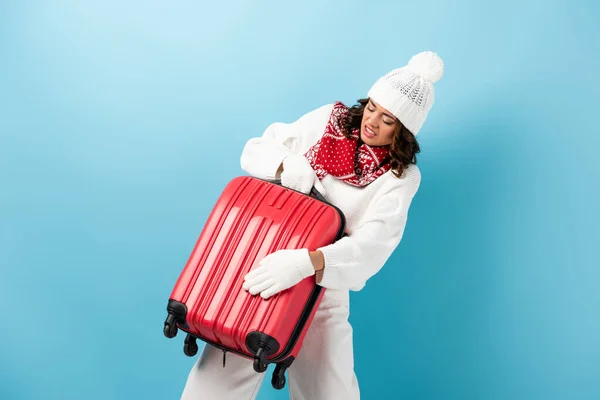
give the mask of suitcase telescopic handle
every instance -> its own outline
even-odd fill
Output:
[[[311,190],[310,194],[318,200],[322,201],[323,202],[327,202],[327,201],[323,195],[313,186]],[[281,180],[279,179],[269,181],[271,182],[278,185],[281,185]]]

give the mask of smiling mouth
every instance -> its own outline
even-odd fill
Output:
[[[376,136],[376,133],[370,128],[366,125],[363,127],[365,128],[364,130],[367,137],[372,138]]]

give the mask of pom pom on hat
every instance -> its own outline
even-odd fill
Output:
[[[421,76],[432,83],[437,83],[442,78],[444,71],[444,64],[441,58],[436,53],[429,51],[425,51],[413,56],[408,63],[407,67],[409,70],[417,75]]]
[[[444,64],[441,58],[435,53],[431,51],[423,51],[413,56],[406,66],[395,69],[378,79],[368,92],[368,96],[374,101],[397,117],[404,126],[414,135],[418,134],[434,102],[434,84],[440,80],[444,73]]]

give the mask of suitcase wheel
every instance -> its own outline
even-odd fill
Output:
[[[259,373],[262,373],[266,371],[268,366],[265,362],[262,362],[259,358],[255,358],[254,361],[253,366],[255,371]]]
[[[195,337],[189,334],[185,337],[184,344],[184,354],[187,356],[192,357],[196,355],[198,351],[198,346]]]
[[[278,364],[275,369],[272,376],[272,382],[271,380],[272,385],[276,390],[280,390],[284,388],[286,383],[285,370],[286,372],[286,366],[282,365],[283,364]]]
[[[253,367],[256,372],[261,373],[265,372],[267,369],[268,365],[266,361],[267,353],[267,352],[263,346],[261,345],[256,354],[256,356],[254,359]]]
[[[165,321],[164,326],[164,331],[163,329],[164,335],[168,338],[173,338],[177,335],[178,329],[176,323],[175,316],[171,314],[169,314]]]

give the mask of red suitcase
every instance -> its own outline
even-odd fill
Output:
[[[225,188],[212,211],[172,292],[167,307],[168,315],[164,327],[165,337],[173,338],[179,329],[187,333],[184,343],[184,353],[192,357],[198,352],[197,338],[221,349],[225,352],[231,352],[254,360],[254,370],[263,373],[271,362],[277,364],[272,379],[272,386],[279,390],[285,386],[285,372],[299,352],[305,335],[324,292],[312,276],[266,300],[250,294],[242,288],[245,274],[255,267],[264,256],[280,249],[307,248],[311,250],[334,242],[343,236],[345,221],[341,210],[326,202],[316,191],[310,196],[258,178],[246,176],[233,179]]]

